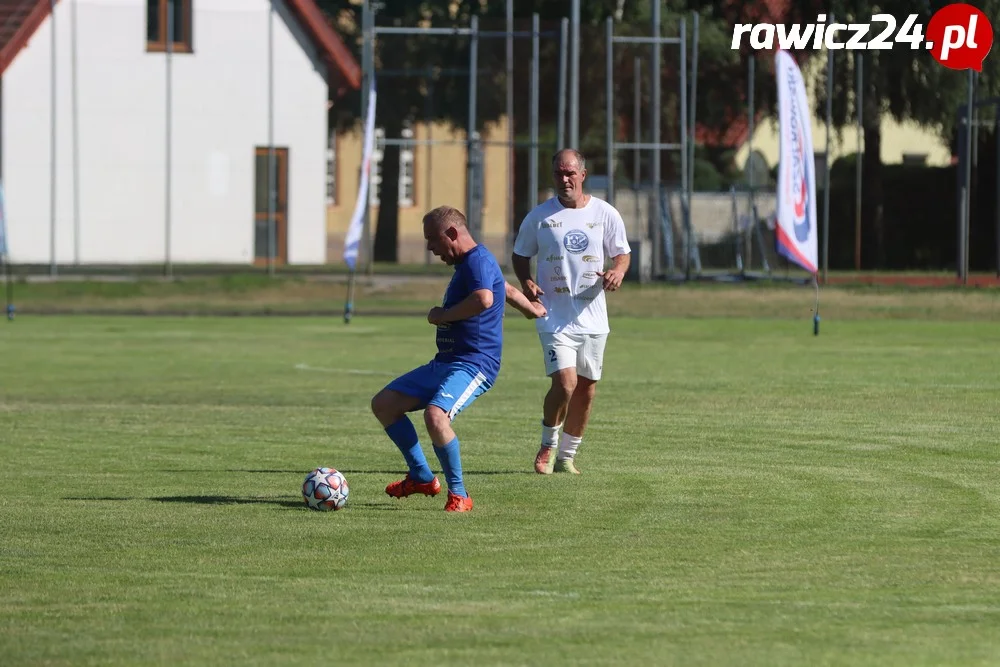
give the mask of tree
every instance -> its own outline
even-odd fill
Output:
[[[377,107],[377,124],[384,129],[386,138],[399,138],[407,122],[426,118],[429,110],[431,121],[445,121],[458,128],[466,128],[469,78],[455,73],[468,68],[470,39],[453,36],[420,36],[384,35],[376,41],[375,59],[383,103]],[[483,4],[477,2],[440,0],[383,0],[375,4],[377,25],[456,27],[467,27],[472,15],[486,16],[496,12],[495,3]],[[375,261],[396,262],[398,258],[398,220],[399,146],[386,145],[383,152],[380,202],[374,242]],[[362,5],[348,0],[319,0],[318,4],[331,20],[361,62]],[[498,119],[503,112],[503,87],[484,79],[481,65],[478,91],[478,126]],[[341,129],[356,126],[360,113],[359,92],[352,92],[332,108],[332,124]],[[479,63],[497,57],[495,44],[480,43]]]
[[[873,232],[875,246],[866,259],[869,266],[882,266],[885,256],[885,224],[883,212],[883,186],[881,153],[881,120],[886,114],[900,121],[913,121],[924,127],[936,129],[944,142],[953,143],[959,106],[967,102],[967,72],[951,70],[936,62],[923,45],[913,50],[907,42],[896,42],[891,49],[863,51],[862,80],[863,99],[862,122],[864,145],[862,168],[864,176],[862,225]],[[920,6],[908,0],[882,0],[877,4],[864,0],[834,0],[832,11],[839,23],[871,23],[872,15],[880,12],[894,15],[900,24],[911,14],[918,13],[917,25],[925,27],[933,13],[949,2],[932,0]],[[838,128],[857,122],[855,99],[857,61],[846,51],[835,58],[832,105],[833,125]],[[979,98],[1000,94],[1000,58],[987,58],[978,79]],[[824,67],[817,79],[816,111],[820,118],[825,117],[826,95],[826,71]],[[976,3],[988,16],[1000,16],[1000,0],[982,0]]]
[[[668,0],[661,10],[661,36],[678,36],[680,21],[686,21],[689,55],[688,68],[692,66],[690,55],[694,11],[699,15],[697,88],[695,117],[704,155],[719,173],[730,173],[732,165],[732,147],[724,142],[733,129],[744,123],[747,115],[748,61],[751,56],[757,58],[754,106],[760,116],[774,111],[777,99],[769,62],[745,42],[740,50],[731,49],[733,25],[737,23],[784,23],[816,19],[814,9],[820,1],[793,3],[767,1],[748,3],[737,0]],[[649,113],[652,103],[648,71],[650,47],[617,45],[616,50],[616,112],[623,125],[620,140],[632,140],[634,67],[633,58],[640,57],[644,69],[640,83],[642,112],[641,119],[646,141],[651,139]],[[680,126],[681,86],[679,55],[676,46],[663,46],[661,60],[661,142],[677,142],[683,130]],[[617,16],[616,34],[647,36],[651,33],[652,0],[630,0],[616,3],[603,3],[602,11],[593,18],[602,21],[608,15]],[[589,131],[583,138],[585,147],[599,150],[603,157],[604,141],[604,116],[602,107],[600,115],[590,118]],[[680,162],[676,152],[662,152],[661,172],[664,180],[678,181]],[[589,67],[594,85],[604,87],[603,46],[596,66]],[[630,173],[631,160],[623,159],[621,172]]]

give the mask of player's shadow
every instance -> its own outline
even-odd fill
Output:
[[[484,476],[507,475],[535,474],[533,470],[464,470],[463,474],[467,476]],[[337,469],[345,475],[358,474],[372,474],[394,476],[405,476],[407,472],[405,469],[389,470],[355,469],[351,470]]]
[[[310,511],[302,500],[295,501],[272,498],[243,498],[227,496],[171,496],[169,497],[158,497],[148,499],[157,502],[170,502],[215,505],[238,504],[272,504],[287,508],[305,510]],[[347,507],[356,508],[363,508],[367,510],[395,510],[399,508],[388,503],[360,502],[349,502]]]
[[[253,504],[270,504],[288,508],[306,508],[303,502],[277,498],[255,497],[218,496],[210,495],[189,495],[187,496],[138,497],[67,497],[63,500],[78,501],[127,501],[142,500],[166,503],[185,503],[207,505]]]
[[[238,505],[269,504],[288,509],[311,511],[302,500],[298,501],[278,498],[246,497],[202,495],[187,495],[185,496],[169,496],[142,498],[138,497],[66,497],[62,500],[75,501],[125,501],[144,500],[163,503],[185,503],[199,505]],[[408,506],[384,502],[349,502],[346,508],[356,508],[360,510],[379,510],[398,511],[404,509],[414,511],[429,511],[435,509],[441,509],[436,507]]]
[[[254,504],[270,504],[282,507],[299,509],[306,508],[302,500],[296,501],[274,498],[263,498],[205,495],[207,496],[190,495],[188,496],[168,496],[148,498],[152,501],[166,503],[184,503],[204,505],[231,505]]]
[[[362,474],[384,475],[397,477],[406,475],[406,469],[389,470],[379,469],[344,469],[338,468],[337,470],[345,475]],[[535,475],[534,471],[531,469],[517,470],[464,470],[463,475],[478,476],[511,475]],[[283,469],[230,469],[222,471],[229,473],[262,474],[306,474],[310,471],[299,469],[295,470]],[[209,469],[194,470],[190,469],[170,469],[159,471],[163,473],[196,473],[217,472]]]

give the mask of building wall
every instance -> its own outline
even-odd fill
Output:
[[[441,261],[425,251],[421,218],[429,210],[442,205],[453,206],[466,212],[466,149],[463,143],[429,145],[421,145],[414,147],[414,197],[412,206],[401,207],[399,215],[399,262],[404,263],[436,262]],[[361,137],[358,130],[340,135],[336,138],[335,203],[327,209],[328,261],[334,264],[343,263],[343,240],[356,203],[361,157]],[[506,262],[509,209],[507,198],[507,150],[503,145],[489,145],[484,148],[484,175],[485,185],[483,219],[484,242],[502,264]],[[415,124],[414,139],[464,142],[465,131],[452,129],[444,123],[431,124]],[[506,121],[502,120],[482,134],[484,139],[506,138]],[[373,231],[377,222],[378,206],[371,206],[369,214]]]
[[[56,260],[60,263],[159,263],[167,259],[167,95],[166,54],[146,51],[146,3],[140,0],[76,0],[76,97],[79,152],[74,155],[72,2],[55,5],[56,45]],[[269,92],[268,86],[269,0],[199,0],[193,3],[193,53],[172,55],[170,258],[174,263],[251,263],[254,255],[254,150],[268,144]],[[274,145],[289,148],[288,222],[288,262],[321,264],[325,259],[324,140],[327,122],[325,69],[305,34],[280,4],[273,20],[274,104]],[[3,165],[12,261],[25,263],[51,262],[51,72],[52,20],[51,16],[9,67],[3,79]],[[79,218],[74,213],[74,165],[79,167]]]

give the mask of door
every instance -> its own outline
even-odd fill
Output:
[[[254,264],[258,266],[267,266],[270,257],[276,265],[284,265],[287,261],[287,194],[288,172],[288,149],[275,147],[273,151],[274,157],[274,195],[273,218],[269,210],[270,176],[270,150],[266,147],[256,147],[255,152],[255,195]]]

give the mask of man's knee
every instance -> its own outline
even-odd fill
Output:
[[[572,395],[578,384],[578,376],[570,369],[564,369],[552,375],[552,388],[568,396]]]
[[[393,423],[401,417],[405,412],[400,404],[397,393],[387,389],[383,389],[372,398],[371,403],[371,408],[373,413],[379,421],[385,425]]]
[[[597,381],[580,376],[573,392],[573,396],[578,396],[585,399],[589,402],[593,400],[596,395]]]
[[[434,433],[442,431],[450,426],[451,421],[447,413],[441,407],[434,405],[429,405],[424,412],[424,417],[425,425],[429,433]]]

